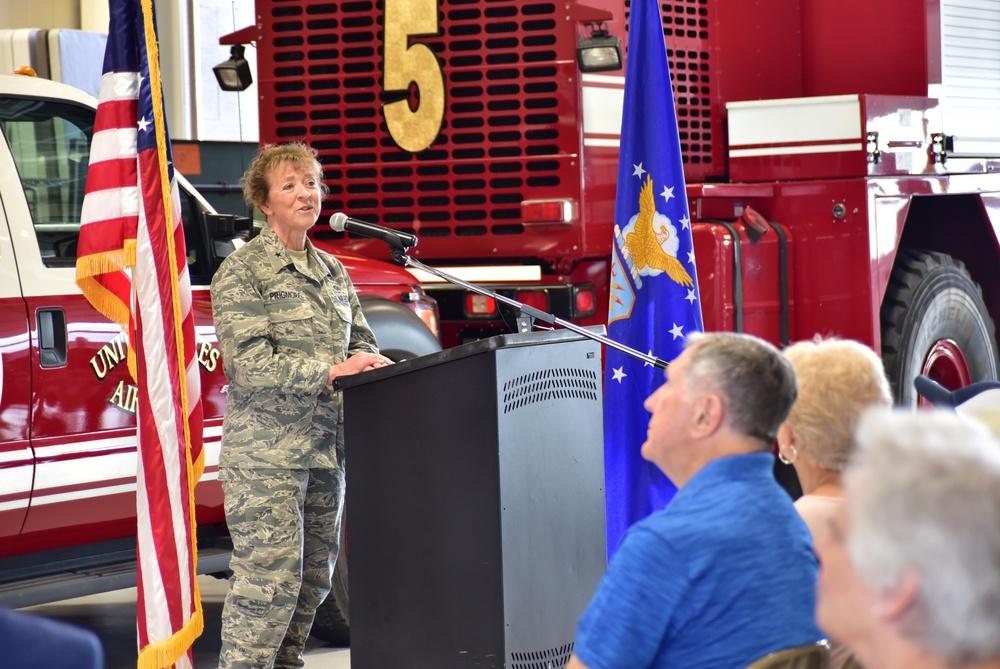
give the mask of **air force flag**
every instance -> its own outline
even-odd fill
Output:
[[[678,132],[659,9],[656,0],[633,0],[631,7],[616,203],[608,330],[610,338],[670,362],[682,351],[685,335],[703,328]],[[641,404],[663,381],[662,373],[650,364],[608,347],[605,361],[605,460],[608,556],[613,554],[629,525],[666,506],[676,490],[669,480],[640,454],[649,416]]]

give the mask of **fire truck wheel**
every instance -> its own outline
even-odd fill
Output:
[[[340,550],[334,572],[331,593],[317,611],[312,630],[311,635],[324,642],[338,646],[348,646],[350,637],[349,618],[348,570],[346,513],[346,507],[344,513],[344,520],[341,525]]]
[[[913,385],[914,378],[921,373],[953,389],[978,381],[997,379],[1000,362],[995,336],[995,327],[984,302],[980,286],[972,279],[964,264],[947,254],[903,248],[897,257],[881,309],[883,361],[898,404],[912,407],[917,405],[918,397]]]

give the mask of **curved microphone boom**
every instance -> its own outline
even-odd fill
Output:
[[[342,212],[337,212],[330,217],[330,226],[334,231],[341,232],[347,231],[357,236],[382,240],[393,247],[407,248],[417,246],[417,236],[401,232],[375,224],[351,218]]]

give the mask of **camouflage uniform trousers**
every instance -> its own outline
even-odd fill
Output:
[[[227,520],[234,546],[231,567],[233,572],[222,616],[220,669],[259,669],[303,667],[302,655],[317,609],[330,592],[332,573],[337,555],[344,496],[344,469],[262,469],[220,468]]]

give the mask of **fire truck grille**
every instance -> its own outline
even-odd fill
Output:
[[[439,34],[411,37],[411,42],[431,47],[443,68],[446,107],[442,129],[430,148],[414,154],[401,149],[388,132],[382,106],[401,98],[382,94],[383,3],[366,0],[344,2],[288,1],[273,4],[273,41],[261,48],[274,50],[270,60],[262,51],[261,64],[273,62],[272,81],[261,74],[261,94],[273,96],[277,119],[273,133],[277,142],[305,138],[319,152],[331,194],[325,204],[331,211],[346,210],[355,216],[412,232],[418,226],[421,239],[438,237],[507,236],[522,233],[520,202],[543,197],[568,179],[579,149],[574,110],[559,81],[576,80],[573,58],[558,59],[555,49],[558,26],[555,3],[512,0],[484,3],[474,0],[439,0]]]
[[[673,0],[661,3],[663,29],[674,92],[680,142],[686,177],[690,181],[699,181],[714,175],[721,176],[724,164],[721,141],[712,142],[719,129],[712,126],[712,88],[710,78],[710,54],[706,46],[709,40],[710,10],[716,7],[707,0]],[[631,3],[626,0],[626,12],[628,16]]]

